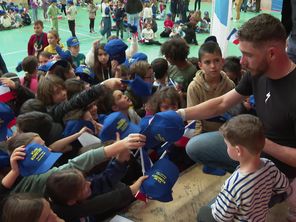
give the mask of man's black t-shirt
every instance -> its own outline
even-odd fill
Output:
[[[251,76],[249,73],[244,76],[236,88],[236,91],[240,94],[245,96],[254,95],[256,106],[256,111],[258,116],[264,125],[266,137],[272,141],[280,145],[292,147],[296,149],[296,68],[291,73],[280,79],[276,80],[268,79],[265,75],[257,76]],[[270,157],[267,157],[273,160],[279,169],[285,173],[289,177],[296,177],[296,167],[291,167]]]

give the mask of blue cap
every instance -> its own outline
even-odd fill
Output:
[[[57,0],[52,0],[49,2],[53,3],[57,3]]]
[[[122,40],[118,39],[113,39],[109,41],[108,41],[105,46],[104,49],[109,55],[110,56],[110,60],[115,60],[120,64],[122,64],[126,59],[125,51],[128,47]]]
[[[61,47],[57,45],[56,48],[56,50],[61,59],[62,60],[66,60],[72,56],[70,51],[68,50],[64,51]]]
[[[104,15],[109,15],[110,13],[110,7],[106,7],[104,13],[106,14]]]
[[[141,52],[138,52],[134,54],[131,58],[126,60],[124,63],[124,65],[128,68],[133,64],[139,61],[148,61],[148,58],[146,54]]]
[[[140,190],[143,193],[150,199],[158,200],[162,202],[168,202],[173,200],[172,193],[172,188],[177,180],[179,176],[179,171],[176,165],[166,158],[162,158],[155,163],[150,170],[147,171],[147,175],[149,176],[142,184]]]
[[[74,0],[67,0],[67,4],[74,4],[73,1]]]
[[[115,140],[116,138],[116,132],[119,132],[121,140],[127,136],[132,133],[139,133],[141,129],[140,128],[140,127],[133,123],[129,121],[129,119],[121,112],[113,112],[105,118],[103,123],[103,127],[100,133],[100,137],[103,143],[104,142],[110,140]]]
[[[15,117],[14,113],[10,107],[6,104],[1,102],[0,105],[0,141],[2,141],[6,140],[7,135],[8,131],[8,126],[9,124]]]
[[[146,143],[144,147],[145,149],[149,149],[157,146],[164,142],[175,142],[177,141],[183,136],[185,128],[184,123],[181,117],[174,111],[170,110],[168,111],[156,113],[150,120],[145,119],[140,123],[141,129],[141,133],[145,135],[146,137]]]
[[[80,79],[86,82],[91,84],[95,83],[95,75],[92,71],[91,69],[84,65],[82,65],[78,66],[75,70],[75,74],[80,77]]]
[[[256,103],[255,104],[255,99],[254,95],[251,95],[249,98],[249,102],[252,107],[255,107]]]
[[[152,83],[148,83],[143,80],[142,78],[137,75],[136,75],[134,79],[132,80],[120,80],[124,83],[128,84],[132,92],[136,95],[140,97],[146,97],[151,95],[152,93]]]
[[[23,176],[27,176],[45,173],[52,167],[57,160],[62,154],[63,153],[54,152],[50,152],[48,148],[39,144],[34,143],[30,143],[25,147],[25,151],[26,155],[24,160],[19,161],[19,165],[20,173]]]
[[[2,15],[6,14],[6,11],[2,10],[0,10],[0,15]]]
[[[45,64],[38,67],[38,70],[46,72],[52,70],[56,65],[60,65],[66,68],[68,66],[68,62],[65,60],[53,60],[55,61],[50,61]]]
[[[0,151],[0,169],[5,167],[9,167],[10,165],[10,157],[8,153],[1,150]]]
[[[76,37],[71,37],[67,39],[67,46],[70,47],[76,46],[80,44],[78,38]]]
[[[95,129],[93,124],[92,123],[92,122],[80,119],[76,119],[74,120],[70,120],[66,121],[64,130],[63,132],[63,136],[66,137],[70,136],[80,131],[83,127],[87,127],[93,131],[94,133],[95,131]]]

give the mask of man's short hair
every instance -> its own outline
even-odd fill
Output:
[[[258,117],[248,114],[243,114],[234,117],[220,127],[220,131],[225,139],[233,146],[240,145],[244,146],[250,153],[255,155],[259,153],[263,150],[265,143],[264,129],[262,123]]]
[[[238,31],[238,36],[241,42],[242,41],[246,41],[251,42],[254,44],[258,45],[268,41],[279,41],[285,43],[286,41],[287,35],[285,29],[280,20],[271,15],[267,14],[261,14],[259,15],[254,17],[244,23]]]

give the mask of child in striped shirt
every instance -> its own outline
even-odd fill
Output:
[[[248,114],[244,114],[232,118],[220,128],[220,130],[227,146],[227,151],[230,158],[239,162],[240,164],[236,170],[225,182],[220,192],[211,206],[202,207],[199,212],[198,221],[246,221],[250,222],[255,221],[266,221],[268,211],[271,198],[275,195],[286,193],[289,189],[289,182],[285,175],[276,167],[272,161],[264,158],[260,158],[261,153],[265,144],[265,139],[263,126],[259,118]]]

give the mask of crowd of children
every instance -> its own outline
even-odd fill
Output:
[[[2,2],[2,10],[0,10],[0,31],[14,28],[18,28],[23,26],[27,26],[31,24],[31,18],[27,9],[25,8],[20,7],[19,5],[15,4],[12,2],[8,4],[6,2]]]
[[[202,147],[204,138],[208,133],[216,133],[220,129],[225,141],[229,158],[240,163],[239,168],[233,172],[233,168],[225,169],[233,173],[226,182],[212,205],[201,208],[198,221],[224,221],[230,219],[252,221],[258,218],[266,218],[269,203],[273,196],[278,195],[288,198],[292,213],[289,217],[293,222],[296,205],[291,199],[296,197],[295,182],[290,187],[288,179],[269,159],[259,159],[265,143],[265,137],[262,123],[256,115],[256,103],[249,97],[220,116],[211,115],[208,119],[200,120],[196,119],[190,132],[183,127],[186,118],[184,108],[192,107],[232,91],[247,72],[240,64],[240,58],[230,57],[224,59],[215,37],[208,38],[200,46],[197,58],[188,58],[191,43],[196,44],[196,32],[209,33],[210,23],[209,13],[205,10],[203,18],[200,10],[180,15],[181,22],[175,21],[177,14],[167,13],[161,37],[172,37],[163,43],[155,40],[156,27],[154,21],[165,9],[163,2],[159,8],[156,1],[146,2],[142,5],[143,9],[142,21],[135,25],[128,22],[132,14],[130,10],[125,11],[124,4],[121,0],[115,3],[103,0],[101,8],[102,17],[100,34],[107,40],[95,41],[86,55],[80,52],[80,43],[75,31],[76,6],[72,0],[61,1],[61,10],[67,17],[71,34],[64,45],[59,37],[57,17],[59,13],[56,0],[52,0],[46,12],[53,28],[45,34],[43,30],[43,22],[39,20],[34,21],[34,33],[30,38],[28,44],[28,56],[22,60],[18,68],[24,71],[24,77],[19,78],[16,73],[4,73],[0,78],[1,90],[8,95],[0,103],[0,136],[2,181],[0,185],[1,207],[1,217],[4,222],[17,221],[22,215],[22,221],[44,221],[45,216],[50,221],[101,221],[129,205],[143,188],[143,183],[151,178],[142,175],[143,152],[147,152],[153,162],[157,162],[164,151],[181,172],[193,164],[196,150],[194,146]],[[183,126],[178,126],[184,134],[167,143],[163,134],[149,131],[149,127],[160,115],[164,118],[159,121],[165,126],[171,124],[177,119]],[[151,59],[151,64],[146,54],[138,51],[138,38],[141,43],[149,45],[153,44],[160,45],[160,52],[164,57]],[[89,13],[90,32],[95,33],[94,24],[98,7],[90,0],[87,9]],[[132,34],[130,47],[122,39],[125,28]],[[116,22],[116,35],[112,35],[112,21]],[[167,129],[169,134],[177,133],[160,125],[157,130]],[[96,140],[86,145],[85,141],[90,142],[90,136]]]

